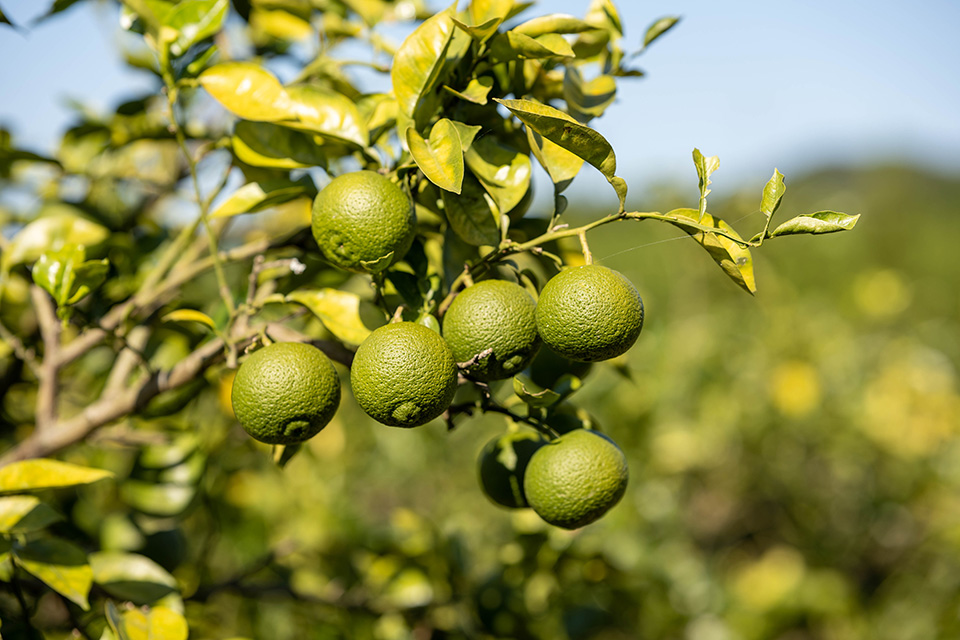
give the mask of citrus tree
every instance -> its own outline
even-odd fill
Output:
[[[588,239],[593,229],[612,224],[639,235],[638,221],[662,222],[684,231],[747,294],[757,292],[752,251],[783,235],[831,233],[853,228],[859,216],[821,210],[773,223],[786,187],[778,170],[758,192],[762,225],[745,234],[710,212],[707,195],[719,159],[692,151],[699,191],[688,207],[659,212],[630,210],[613,147],[590,123],[615,103],[617,83],[644,75],[632,61],[678,22],[671,16],[653,21],[640,40],[629,40],[611,0],[592,0],[583,17],[555,14],[529,17],[529,3],[475,0],[437,12],[410,0],[331,0],[262,2],[123,0],[120,23],[141,38],[125,59],[156,78],[158,92],[120,105],[106,119],[83,115],[50,158],[19,148],[8,131],[0,135],[0,180],[6,190],[35,194],[40,208],[1,208],[0,304],[5,448],[0,458],[0,579],[10,590],[2,628],[31,633],[33,619],[92,638],[187,637],[186,607],[216,596],[204,551],[216,542],[162,536],[188,507],[226,490],[221,480],[245,461],[269,458],[281,469],[351,401],[381,425],[410,428],[438,421],[451,431],[486,413],[503,419],[501,431],[478,460],[480,488],[499,506],[532,511],[553,526],[576,530],[613,509],[628,488],[624,451],[570,401],[595,362],[617,359],[639,340],[645,316],[641,295],[625,275],[595,262]],[[581,171],[599,171],[608,182],[615,206],[580,225],[569,219],[564,192]],[[384,613],[383,601],[312,594],[324,605]],[[543,207],[532,207],[534,164],[544,169],[553,192]],[[118,516],[102,522],[75,506],[87,502]],[[243,589],[243,575],[218,581],[219,589]],[[269,566],[281,551],[274,549],[244,576]],[[399,46],[389,38],[397,24],[408,25]],[[200,562],[191,572],[181,566],[186,554]],[[77,0],[52,4],[51,16]]]

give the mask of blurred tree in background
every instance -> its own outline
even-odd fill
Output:
[[[310,199],[325,174],[293,134],[277,134],[252,152],[224,133],[224,112],[197,87],[197,76],[221,55],[305,66],[305,74],[358,103],[367,134],[391,126],[388,102],[355,90],[343,66],[324,54],[304,62],[296,43],[319,29],[327,42],[365,38],[376,52],[373,72],[386,72],[393,46],[370,26],[385,18],[427,18],[425,8],[408,2],[235,2],[225,29],[214,37],[190,11],[227,11],[226,2],[184,1],[179,32],[151,34],[140,18],[165,2],[127,2],[126,25],[166,41],[176,58],[164,69],[147,49],[126,51],[127,60],[187,95],[179,123],[191,155],[182,153],[165,96],[151,95],[120,105],[107,120],[85,115],[66,134],[54,159],[20,149],[11,133],[0,132],[0,166],[3,292],[0,301],[0,455],[13,456],[47,419],[43,380],[49,333],[61,332],[60,403],[81,417],[92,394],[121,394],[132,371],[169,372],[200,357],[195,376],[151,397],[56,453],[67,465],[0,467],[0,631],[3,637],[98,638],[184,637],[201,638],[494,638],[748,640],[946,639],[960,636],[960,388],[960,317],[957,179],[898,167],[827,170],[790,181],[782,217],[833,208],[864,214],[857,233],[823,239],[789,238],[755,257],[762,293],[752,299],[714,267],[688,235],[669,225],[607,224],[591,233],[593,260],[625,273],[642,290],[649,315],[643,337],[628,355],[595,366],[574,397],[553,410],[551,419],[601,429],[617,440],[629,458],[632,482],[622,503],[595,525],[573,532],[552,528],[528,510],[504,511],[482,496],[473,470],[482,445],[505,429],[503,414],[463,415],[451,432],[440,420],[413,431],[386,428],[368,419],[347,393],[333,422],[282,464],[238,427],[229,404],[234,365],[214,343],[234,321],[220,294],[247,291],[253,257],[271,252],[252,281],[281,293],[325,287],[371,298],[368,285],[317,260],[308,231]],[[76,271],[75,284],[53,286],[63,324],[43,322],[52,301],[31,284],[31,268],[55,245],[89,247],[81,257],[57,257]],[[711,215],[761,231],[767,221],[753,188],[727,201],[711,200]],[[260,317],[332,343],[343,336],[293,304],[276,304]],[[199,201],[222,216],[214,226],[225,261],[219,279],[202,234],[187,234]],[[653,204],[666,212],[696,201],[697,189],[689,185],[657,187]],[[571,201],[563,219],[575,227],[610,214]],[[171,245],[182,268],[144,288]],[[575,236],[549,246],[568,264],[583,258]],[[619,70],[622,49],[586,38],[585,48],[607,51]],[[613,21],[609,2],[593,2],[587,19]],[[71,360],[67,355],[93,331],[99,341]],[[551,223],[550,211],[532,212],[530,225]],[[510,381],[493,389],[499,398],[513,394]]]

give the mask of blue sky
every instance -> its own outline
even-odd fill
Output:
[[[960,168],[960,3],[950,0],[927,0],[909,3],[880,0],[869,3],[840,0],[709,2],[705,0],[619,0],[629,50],[638,45],[648,24],[662,15],[682,15],[682,23],[636,61],[649,74],[643,79],[621,82],[617,102],[593,125],[611,141],[618,155],[619,170],[637,194],[646,185],[662,179],[696,182],[690,155],[694,147],[721,158],[721,167],[714,177],[715,193],[745,185],[762,185],[776,166],[789,178],[822,163],[873,163],[905,158],[954,172]],[[86,2],[24,34],[0,26],[0,122],[12,129],[22,143],[38,150],[50,150],[73,116],[67,99],[75,99],[104,110],[153,86],[147,74],[126,69],[118,57],[116,43],[120,33],[114,4]],[[25,23],[48,6],[48,0],[0,0],[0,5],[11,19]],[[528,14],[559,12],[583,15],[588,0],[542,0]],[[585,171],[571,189],[574,196],[608,188],[598,173]]]

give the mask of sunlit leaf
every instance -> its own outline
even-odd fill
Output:
[[[197,310],[191,309],[179,309],[165,315],[161,320],[165,322],[195,322],[206,325],[212,329],[216,327],[214,320],[205,314]]]
[[[513,385],[514,391],[518,397],[531,407],[544,408],[552,406],[558,403],[578,389],[582,384],[580,379],[571,375],[562,376],[556,389],[543,388],[533,383],[526,375],[518,375],[513,378]]]
[[[87,561],[86,553],[80,548],[66,541],[54,538],[35,539],[21,547],[15,548],[13,552],[16,564],[43,582],[52,589],[85,610],[89,609],[88,596],[92,583],[93,572]]]
[[[701,221],[706,214],[707,196],[711,191],[708,187],[711,183],[710,178],[713,172],[719,168],[719,160],[718,156],[704,156],[696,147],[693,152],[693,158],[699,178],[699,189],[700,193],[698,215],[698,220]]]
[[[472,145],[474,140],[481,129],[481,126],[477,125],[468,125],[464,123],[456,121],[452,121],[452,123],[457,130],[460,138],[462,150],[466,153]]]
[[[690,234],[697,242],[703,246],[714,260],[732,280],[751,294],[756,293],[756,287],[752,257],[749,249],[728,238],[702,229],[711,228],[723,231],[727,235],[740,239],[739,235],[732,227],[722,220],[705,213],[699,218],[699,210],[684,208],[670,211],[665,215],[671,218],[670,222]]]
[[[433,125],[428,139],[424,139],[413,127],[407,129],[406,140],[411,154],[421,170],[428,179],[442,189],[460,194],[464,170],[463,151],[457,129],[449,119],[443,118]]]
[[[482,23],[492,19],[506,20],[510,16],[510,12],[514,4],[512,0],[472,0],[469,4],[469,15],[474,24]]]
[[[271,123],[242,121],[237,123],[231,140],[234,152],[240,160],[253,166],[284,169],[305,168],[316,166],[326,167],[327,159],[322,146],[316,143],[309,134]]]
[[[784,182],[784,177],[776,168],[773,175],[763,189],[760,207],[761,212],[769,219],[776,211],[786,190]]]
[[[292,111],[290,96],[274,75],[256,63],[250,62],[226,62],[214,66],[203,72],[199,77],[200,84],[225,108],[236,115],[247,120],[271,122],[290,118]]]
[[[643,42],[643,47],[645,48],[654,41],[668,31],[678,23],[681,18],[673,16],[667,16],[659,19],[649,26],[645,34]]]
[[[533,38],[547,34],[566,34],[579,33],[597,28],[586,21],[567,14],[551,14],[534,18],[514,27],[513,31]]]
[[[12,493],[29,492],[57,488],[62,488],[89,484],[113,476],[109,471],[62,462],[50,459],[32,459],[12,463],[0,468],[0,493]]]
[[[577,67],[568,66],[564,74],[563,91],[565,100],[572,115],[578,120],[585,123],[592,118],[601,116],[604,112],[614,101],[617,89],[615,79],[609,75],[600,75],[589,81],[584,81]]]
[[[456,27],[467,33],[470,37],[479,42],[485,42],[489,37],[495,33],[503,21],[503,18],[491,18],[481,23],[477,24],[469,25],[452,16],[451,18]]]
[[[172,575],[152,560],[139,554],[116,551],[93,552],[88,558],[93,574],[93,581],[110,595],[119,599],[132,601],[138,605],[150,604],[169,594],[177,591],[177,583]]]
[[[852,215],[831,211],[821,211],[813,213],[801,215],[788,220],[769,233],[770,237],[803,234],[819,234],[832,233],[852,229],[858,222],[860,215]]]
[[[365,125],[369,133],[370,141],[374,142],[397,122],[398,104],[396,98],[388,94],[372,94],[363,97],[357,104],[358,109],[364,119]]]
[[[505,106],[524,123],[545,138],[583,159],[601,171],[616,191],[622,210],[628,188],[623,180],[615,175],[616,167],[616,158],[612,147],[604,137],[594,130],[579,123],[569,115],[552,107],[530,100],[508,100],[494,99]]]
[[[367,128],[361,115],[354,103],[341,94],[310,85],[296,85],[287,88],[292,111],[302,128],[341,140],[365,148],[369,143]],[[285,121],[280,123],[289,126],[289,122]]]
[[[120,611],[113,602],[108,600],[106,604],[106,616],[111,629],[116,636],[116,640],[187,640],[189,632],[187,621],[181,614],[168,607],[158,606],[146,610],[133,608]]]
[[[500,211],[506,213],[515,207],[523,198],[529,188],[532,170],[529,156],[501,143],[493,136],[485,136],[476,140],[464,156],[471,171],[479,180],[487,192],[492,196]]]
[[[480,76],[482,77],[472,79],[463,91],[457,91],[444,84],[444,89],[462,99],[477,104],[484,105],[488,102],[487,97],[493,86],[493,78],[489,76]]]
[[[262,182],[252,182],[242,186],[219,205],[211,214],[211,218],[230,217],[241,214],[257,212],[311,193],[309,179],[293,182],[286,180],[266,180]]]
[[[27,533],[43,529],[55,522],[62,520],[61,516],[48,505],[42,502],[34,496],[26,495],[0,496],[0,534],[12,534]]]
[[[304,40],[314,34],[314,29],[308,21],[287,11],[280,9],[268,9],[256,6],[251,12],[249,23],[254,33],[263,33],[278,40],[291,41]]]
[[[32,278],[34,282],[49,293],[54,299],[58,307],[63,307],[77,303],[105,281],[109,268],[108,259],[85,261],[85,252],[82,246],[69,246],[53,253],[45,253],[38,258],[32,270]]]
[[[547,172],[553,182],[557,187],[559,191],[563,191],[570,182],[579,172],[584,162],[582,158],[543,137],[531,127],[525,127],[528,142],[532,152],[539,162]]]
[[[128,479],[120,486],[120,495],[123,501],[131,507],[149,515],[160,517],[171,517],[182,513],[190,504],[196,493],[195,487],[175,484],[157,484],[140,480]]]
[[[341,341],[348,345],[357,346],[376,328],[384,324],[386,320],[376,307],[352,293],[331,288],[310,290],[298,290],[288,295],[285,300],[303,305],[319,318],[326,328]]]
[[[164,21],[165,25],[175,30],[177,34],[176,39],[170,44],[170,50],[175,56],[179,56],[186,52],[191,46],[217,33],[220,29],[226,16],[229,4],[228,0],[185,0],[178,3],[166,17]]]
[[[557,57],[574,57],[574,52],[570,45],[560,34],[545,34],[535,38],[513,31],[509,31],[499,35],[491,41],[491,55],[498,60],[508,60],[516,58],[529,58],[533,59]]]
[[[407,37],[398,49],[394,57],[391,72],[392,85],[401,110],[409,116],[413,115],[422,97],[437,85],[439,72],[443,65],[455,28],[449,12],[445,11],[436,14],[424,22]]]
[[[468,173],[464,178],[461,192],[458,196],[445,191],[441,192],[445,214],[450,226],[457,235],[466,242],[474,246],[497,245],[500,239],[498,219],[499,211],[478,180]]]
[[[43,253],[59,251],[65,247],[82,245],[88,247],[102,243],[109,235],[109,231],[102,226],[72,213],[57,213],[57,214],[39,218],[26,225],[14,236],[3,254],[3,265],[5,270],[19,264],[32,262],[39,258]]]

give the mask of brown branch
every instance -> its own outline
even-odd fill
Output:
[[[126,340],[126,345],[115,360],[105,385],[103,395],[109,396],[122,391],[125,387],[128,378],[138,364],[143,363],[143,357],[142,352],[150,338],[151,332],[146,326],[140,325],[131,330]]]
[[[33,350],[26,348],[22,341],[14,334],[0,321],[0,338],[10,346],[17,358],[24,362],[38,379],[41,375],[41,367]]]
[[[57,318],[55,308],[48,294],[38,286],[32,285],[30,291],[44,346],[44,355],[40,371],[38,393],[36,403],[36,426],[39,431],[45,430],[56,421],[60,338],[61,340],[61,325]]]

